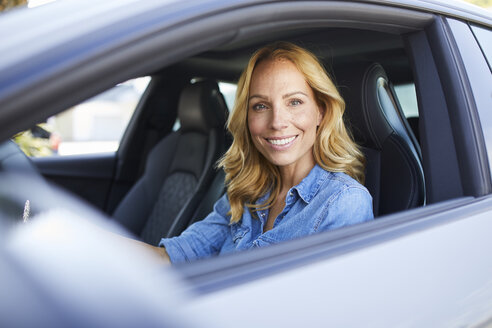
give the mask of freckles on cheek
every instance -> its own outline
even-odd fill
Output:
[[[302,127],[307,124],[306,123],[310,121],[310,119],[309,115],[306,115],[306,113],[298,113],[294,115],[292,115],[291,120],[297,127]]]
[[[299,127],[308,128],[312,125],[317,125],[317,113],[309,113],[303,112],[296,115],[293,119],[293,121],[296,122]]]
[[[261,122],[253,117],[249,116],[248,119],[248,128],[252,136],[258,135],[261,131]]]

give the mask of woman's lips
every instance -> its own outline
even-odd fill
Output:
[[[267,142],[275,149],[284,149],[290,147],[297,137],[297,135],[294,136],[284,137],[266,138]]]

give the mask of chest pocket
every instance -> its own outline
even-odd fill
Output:
[[[231,225],[231,229],[232,239],[234,244],[238,244],[250,230],[250,228],[242,225],[238,223],[234,223],[236,224]]]

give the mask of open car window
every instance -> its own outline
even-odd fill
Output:
[[[242,32],[241,37],[229,39],[227,32],[219,33],[219,41],[205,45],[197,44],[195,53],[173,57],[167,65],[160,66],[150,63],[145,75],[153,76],[147,89],[148,80],[134,80],[119,84],[113,89],[78,106],[83,106],[112,97],[127,106],[114,124],[100,109],[82,111],[77,108],[48,121],[63,121],[63,115],[74,118],[68,125],[73,127],[64,132],[59,152],[64,154],[72,138],[87,142],[91,137],[105,143],[110,138],[114,152],[125,129],[124,146],[116,157],[91,159],[95,168],[105,164],[104,187],[97,186],[106,197],[105,201],[92,200],[110,214],[121,205],[147,169],[148,158],[154,146],[173,133],[179,133],[181,125],[177,118],[184,85],[194,79],[209,79],[219,82],[219,88],[230,110],[233,105],[234,86],[247,59],[258,47],[275,40],[286,40],[301,44],[314,52],[322,61],[344,96],[351,87],[349,77],[355,82],[359,78],[347,75],[354,66],[375,62],[386,73],[389,85],[377,87],[381,103],[392,105],[396,110],[393,114],[383,113],[388,120],[396,120],[395,131],[405,131],[405,142],[410,145],[418,167],[423,176],[418,197],[402,205],[392,200],[392,196],[403,190],[412,188],[410,183],[402,185],[380,176],[391,171],[395,178],[408,175],[398,171],[398,163],[389,161],[386,165],[394,169],[382,169],[377,159],[387,156],[383,150],[375,148],[367,153],[368,169],[380,172],[366,181],[374,198],[375,217],[378,217],[473,194],[465,189],[464,179],[447,179],[435,172],[440,169],[447,176],[456,176],[460,173],[458,160],[463,161],[451,140],[455,140],[453,128],[456,123],[447,114],[446,103],[442,101],[434,109],[425,102],[432,98],[425,93],[435,89],[437,94],[447,96],[447,90],[438,84],[439,63],[428,61],[436,70],[431,72],[437,80],[424,79],[419,60],[432,53],[430,46],[418,44],[427,40],[422,33],[436,22],[434,15],[403,9],[399,10],[360,3],[354,7],[340,7],[341,12],[361,13],[366,9],[382,9],[371,11],[369,16],[350,21],[337,22],[339,12],[330,12],[331,4],[310,4],[306,7],[295,4],[306,21],[302,25],[292,22],[288,15],[290,9],[281,4],[270,4],[265,6],[283,13],[272,22],[260,17],[261,23],[253,28],[247,24],[239,28]],[[352,132],[362,147],[371,146],[365,143],[372,133],[354,127]],[[347,121],[353,120],[349,114],[359,107],[361,99],[347,96]],[[54,176],[68,171],[64,168],[55,173],[51,166],[61,162],[40,161],[44,171]],[[113,96],[118,88],[130,88],[134,96],[129,107],[126,96]],[[138,101],[142,106],[126,130],[127,122]],[[85,170],[83,176],[100,179],[102,173]],[[439,139],[432,128],[437,122],[443,127]],[[434,155],[436,149],[447,149],[438,158]],[[92,112],[97,116],[93,119],[87,119],[83,115]],[[316,18],[315,12],[325,12],[329,16]],[[417,119],[412,127],[406,119]],[[63,176],[63,183],[72,178]],[[90,151],[98,149],[90,144]],[[416,57],[418,51],[425,55]],[[192,221],[202,219],[193,216]],[[392,85],[396,92],[391,94]],[[388,21],[396,24],[390,27]],[[221,19],[228,19],[226,14]]]
[[[126,87],[125,82],[141,76],[150,76],[123,114],[105,115],[99,110],[87,110],[83,115],[73,108],[69,125],[78,125],[62,136],[62,143],[73,139],[117,142],[110,152],[96,153],[91,143],[90,152],[73,156],[50,156],[29,160],[40,177],[35,184],[9,173],[7,165],[0,161],[7,177],[1,179],[0,200],[5,216],[22,213],[28,199],[34,216],[68,202],[41,186],[47,181],[70,191],[99,209],[97,218],[115,223],[136,239],[172,237],[205,217],[225,191],[224,174],[215,165],[232,141],[224,129],[228,110],[215,115],[194,110],[187,123],[181,125],[182,108],[205,98],[197,91],[200,86],[217,96],[216,83],[229,111],[233,108],[236,82],[250,55],[263,45],[280,40],[296,43],[312,51],[322,62],[347,102],[344,119],[366,157],[366,185],[373,196],[374,221],[306,236],[264,247],[211,257],[171,267],[183,285],[173,289],[193,294],[179,307],[192,316],[195,311],[219,318],[241,318],[238,326],[255,326],[259,318],[247,314],[273,305],[286,316],[269,316],[261,323],[315,326],[320,323],[335,326],[394,326],[410,322],[416,325],[490,322],[490,286],[491,260],[481,253],[492,246],[489,236],[492,208],[490,162],[491,135],[490,108],[490,60],[486,41],[490,33],[490,16],[435,1],[295,1],[283,2],[241,1],[171,2],[142,2],[129,0],[134,6],[108,0],[104,7],[88,7],[83,0],[76,3],[85,11],[72,10],[70,4],[54,3],[53,12],[74,13],[72,18],[45,27],[42,12],[29,14],[41,35],[50,36],[49,42],[40,42],[23,29],[19,35],[24,51],[12,55],[21,43],[16,38],[0,44],[0,122],[5,139],[39,121],[48,120],[32,133],[49,140],[53,114],[62,122],[63,111],[113,86]],[[38,262],[31,262],[21,237],[2,263],[15,263],[37,288],[56,304],[61,304],[73,286],[70,282],[59,286],[52,280],[45,282],[37,274],[48,274],[52,267],[42,265],[43,256],[49,256],[54,270],[63,273],[63,264],[55,265],[57,248],[51,242],[39,254]],[[129,272],[131,277],[118,275],[112,261],[100,259],[96,265],[79,266],[88,270],[102,268],[103,276],[128,288],[139,286],[138,263]],[[21,21],[13,14],[0,22],[5,31]],[[87,302],[83,305],[104,310],[113,305]],[[92,237],[74,229],[81,239],[64,238],[66,243]],[[73,252],[85,252],[86,244],[71,244]],[[246,229],[239,224],[232,227],[237,235],[245,234]],[[361,83],[368,76],[373,78],[364,90]],[[119,300],[133,300],[131,291]],[[99,311],[102,317],[118,311]],[[128,253],[113,252],[122,260]],[[105,288],[93,288],[94,295]],[[86,119],[90,111],[96,118]],[[209,175],[196,174],[201,169]]]

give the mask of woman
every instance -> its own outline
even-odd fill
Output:
[[[228,128],[235,140],[218,165],[226,172],[227,193],[214,205],[214,211],[203,220],[192,225],[178,237],[162,239],[156,251],[173,262],[189,261],[214,255],[268,245],[322,231],[363,222],[373,218],[372,199],[366,188],[362,185],[364,178],[364,157],[349,135],[343,122],[344,102],[322,66],[313,54],[291,43],[279,42],[262,48],[252,56],[238,83],[235,106],[229,119]]]

